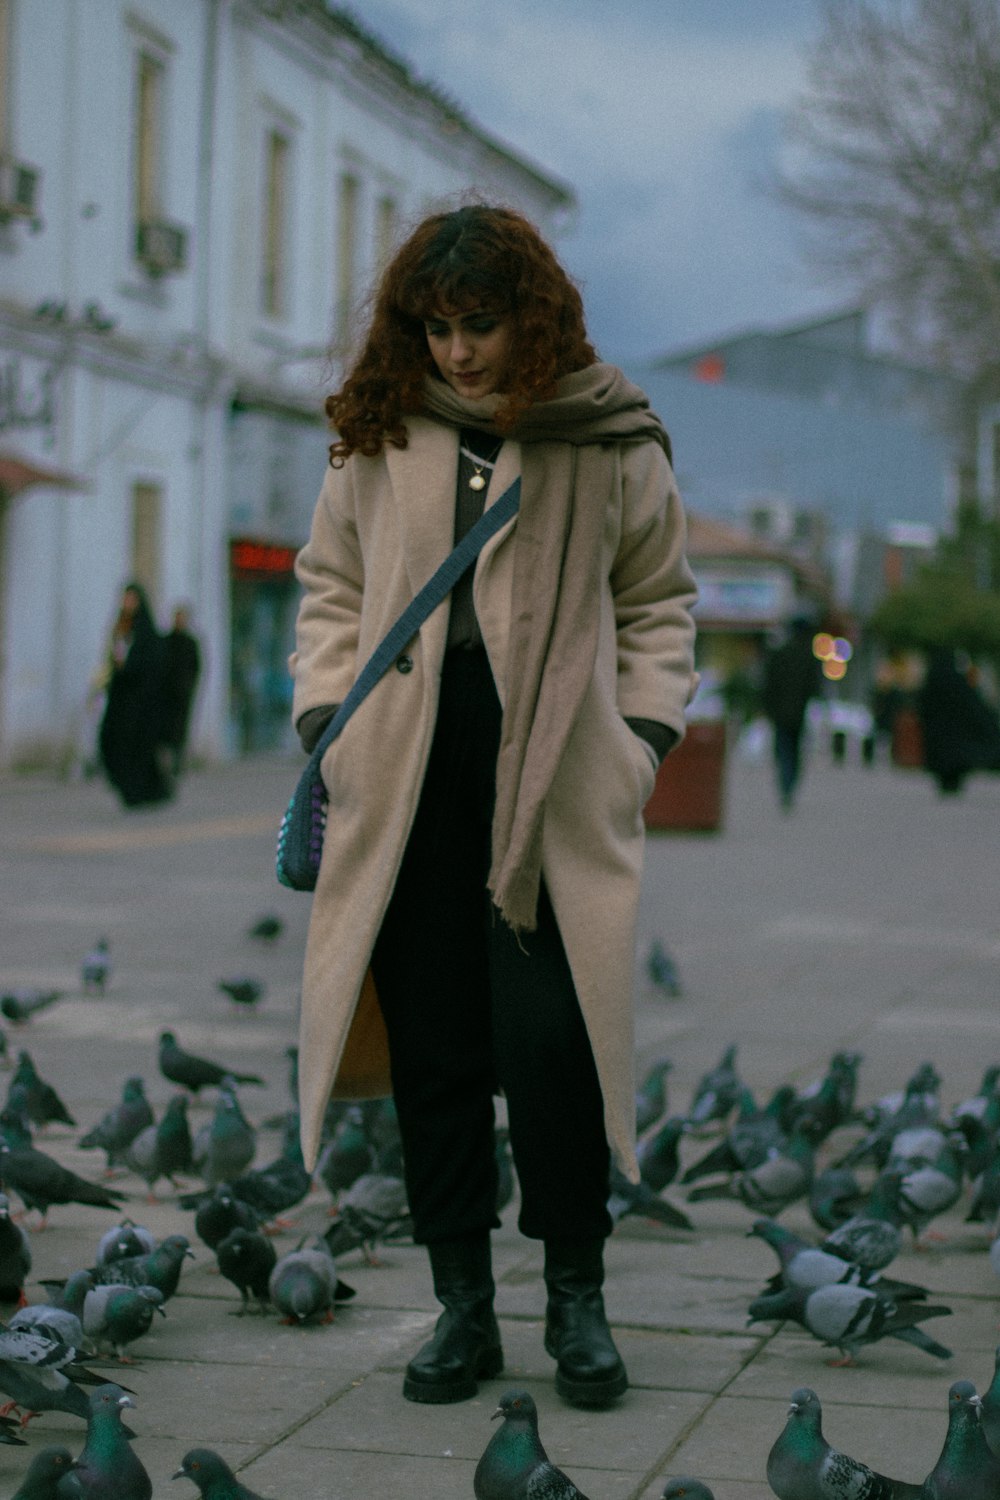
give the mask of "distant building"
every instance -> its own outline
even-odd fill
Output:
[[[943,530],[955,501],[970,434],[963,383],[947,375],[914,367],[871,350],[866,312],[857,308],[817,321],[777,330],[761,329],[669,354],[634,372],[671,434],[679,482],[687,504],[704,515],[739,522],[759,538],[830,566],[844,595],[839,602],[852,607],[854,580],[845,564],[863,538],[880,538],[899,522]]]
[[[551,235],[575,203],[569,187],[495,138],[342,8],[314,0],[0,0],[0,753],[2,765],[69,765],[86,757],[95,733],[87,686],[103,654],[121,586],[132,576],[148,586],[162,625],[178,600],[191,601],[206,661],[191,750],[210,757],[281,744],[290,735],[287,663],[297,594],[290,567],[321,485],[328,441],[321,404],[343,369],[357,308],[377,270],[413,219],[464,192],[516,203]]]

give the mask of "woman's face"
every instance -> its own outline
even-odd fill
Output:
[[[123,594],[122,601],[122,612],[130,616],[135,615],[140,606],[140,597],[137,591],[131,588],[126,588]]]
[[[511,340],[511,318],[477,308],[466,311],[427,318],[425,324],[428,346],[435,366],[446,383],[460,395],[476,399],[501,391],[506,370]]]

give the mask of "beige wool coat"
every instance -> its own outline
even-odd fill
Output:
[[[658,443],[620,447],[620,486],[607,500],[598,644],[593,676],[546,801],[541,867],[565,947],[602,1085],[608,1139],[615,1159],[634,1180],[633,976],[636,914],[644,843],[642,811],[655,781],[651,753],[625,722],[625,716],[656,720],[683,734],[684,710],[694,690],[692,605],[697,593],[684,554],[686,524],[670,467]],[[308,1165],[316,1159],[329,1096],[371,1096],[391,1091],[384,1031],[368,972],[370,956],[393,888],[418,802],[435,722],[449,611],[445,600],[363,703],[322,760],[330,811],[305,952],[300,1025],[299,1076],[303,1151]],[[408,419],[409,445],[368,459],[355,454],[339,469],[328,470],[296,572],[304,589],[290,665],[294,679],[293,718],[319,705],[341,702],[368,655],[453,546],[458,430],[419,417]],[[487,543],[476,563],[473,600],[501,701],[505,697],[516,518]],[[520,471],[520,444],[510,439],[501,449],[489,491],[490,504],[514,481]]]

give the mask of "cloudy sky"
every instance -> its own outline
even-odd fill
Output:
[[[559,243],[561,257],[584,290],[592,334],[604,358],[635,361],[762,323],[787,323],[840,307],[845,289],[821,284],[803,259],[797,225],[761,188],[781,149],[781,119],[804,84],[806,50],[819,32],[819,0],[363,0],[352,8],[365,25],[403,54],[420,77],[445,89],[479,124],[571,184],[580,199],[576,224]]]

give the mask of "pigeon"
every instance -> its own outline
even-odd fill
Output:
[[[315,1173],[336,1202],[342,1192],[362,1175],[372,1170],[375,1164],[375,1149],[365,1129],[363,1113],[359,1107],[351,1106],[346,1110],[331,1139],[321,1154]]]
[[[988,1123],[993,1130],[1000,1126],[1000,1064],[991,1064],[985,1069],[977,1093],[953,1108],[951,1115],[952,1122],[959,1123],[966,1118],[971,1118]]]
[[[270,1299],[288,1324],[300,1324],[315,1320],[333,1322],[335,1301],[349,1300],[355,1292],[338,1278],[336,1264],[323,1242],[319,1241],[317,1247],[296,1249],[282,1256],[272,1270],[268,1285]]]
[[[209,1185],[213,1187],[224,1181],[230,1182],[251,1165],[256,1151],[256,1132],[243,1113],[235,1093],[228,1086],[220,1086],[212,1120],[203,1134],[196,1137],[193,1148],[194,1165]]]
[[[124,1163],[126,1151],[140,1132],[154,1123],[153,1111],[146,1097],[143,1078],[132,1074],[124,1082],[121,1100],[103,1115],[96,1125],[83,1135],[78,1143],[81,1149],[101,1149],[106,1153],[106,1172]]]
[[[659,939],[653,939],[647,951],[645,962],[645,972],[651,988],[655,994],[668,998],[677,998],[683,993],[678,969],[675,961]]]
[[[108,1262],[87,1268],[96,1285],[152,1286],[162,1294],[164,1302],[176,1294],[185,1258],[194,1258],[188,1239],[182,1233],[169,1235],[151,1252]]]
[[[35,1014],[49,1007],[63,997],[64,991],[27,988],[19,988],[0,994],[0,1013],[8,1020],[15,1024],[25,1024]]]
[[[993,1352],[993,1377],[980,1399],[979,1415],[987,1441],[994,1452],[1000,1457],[1000,1343]]]
[[[511,1390],[503,1395],[492,1418],[503,1418],[501,1426],[492,1436],[477,1464],[473,1479],[475,1500],[587,1500],[565,1473],[550,1462],[539,1437],[537,1408],[531,1395],[523,1390]]]
[[[897,1303],[873,1289],[842,1283],[821,1285],[811,1292],[796,1288],[788,1288],[754,1298],[749,1307],[750,1321],[777,1321],[788,1319],[797,1322],[822,1344],[840,1349],[842,1359],[833,1363],[852,1364],[861,1348],[887,1337],[901,1338],[940,1358],[950,1358],[950,1352],[926,1337],[916,1341],[909,1336],[914,1332],[924,1334],[915,1325],[934,1317],[950,1314],[950,1308],[915,1301]]]
[[[59,1500],[59,1482],[71,1469],[73,1461],[69,1448],[58,1445],[47,1445],[39,1450],[32,1459],[20,1486],[12,1496],[12,1500]]]
[[[24,1285],[32,1266],[32,1257],[28,1235],[11,1217],[9,1199],[5,1193],[0,1192],[0,1302],[22,1305],[25,1301]]]
[[[673,1066],[672,1060],[668,1058],[660,1058],[648,1071],[640,1084],[635,1097],[637,1135],[642,1135],[662,1118],[666,1112],[667,1104],[667,1092],[666,1079]]]
[[[72,1470],[74,1461],[68,1448],[60,1445],[47,1445],[38,1451],[26,1470],[20,1486],[12,1496],[12,1500],[59,1500],[63,1492],[60,1488],[61,1479]]]
[[[36,1331],[43,1337],[69,1345],[90,1355],[93,1351],[85,1334],[79,1315],[65,1307],[50,1303],[32,1303],[19,1307],[9,1320],[8,1328],[13,1331],[24,1329]]]
[[[763,1162],[720,1183],[696,1185],[688,1191],[688,1201],[693,1202],[709,1199],[728,1198],[736,1199],[757,1213],[769,1217],[775,1217],[791,1204],[807,1195],[814,1173],[814,1148],[806,1132],[797,1130],[780,1146],[771,1148]]]
[[[495,1145],[494,1154],[497,1172],[497,1192],[495,1210],[498,1217],[512,1200],[516,1185],[516,1176],[510,1144],[509,1128],[497,1124],[494,1131]],[[379,1172],[400,1179],[403,1174],[401,1143],[392,1143],[378,1150],[377,1161]]]
[[[29,1052],[23,1049],[18,1054],[17,1065],[11,1079],[8,1092],[8,1104],[21,1110],[31,1123],[41,1127],[49,1123],[59,1123],[74,1127],[76,1122],[53,1086],[40,1076]]]
[[[90,1397],[90,1410],[85,1445],[70,1472],[61,1480],[58,1493],[61,1500],[152,1500],[152,1484],[149,1474],[133,1449],[122,1421],[122,1410],[136,1406],[124,1389],[112,1382],[96,1386]]]
[[[408,1207],[405,1183],[401,1178],[379,1173],[365,1173],[341,1195],[338,1206],[338,1217],[322,1236],[329,1251],[334,1257],[360,1247],[368,1265],[379,1264],[375,1250],[378,1242],[412,1227]]]
[[[215,1451],[205,1448],[195,1448],[188,1451],[181,1461],[180,1467],[172,1474],[171,1479],[187,1477],[196,1485],[204,1500],[262,1500],[262,1498],[239,1481],[227,1463]]]
[[[126,1347],[148,1333],[157,1312],[164,1316],[163,1304],[165,1299],[162,1292],[152,1285],[103,1284],[92,1287],[85,1296],[83,1308],[84,1332],[100,1351],[111,1349],[121,1362],[127,1362],[130,1358],[125,1352]]]
[[[130,1218],[124,1218],[121,1222],[103,1233],[98,1243],[96,1254],[96,1263],[100,1265],[132,1256],[147,1253],[155,1249],[157,1244],[157,1239],[147,1227],[135,1224]]]
[[[912,1075],[901,1095],[893,1095],[878,1101],[869,1114],[869,1131],[833,1165],[852,1167],[871,1160],[880,1171],[886,1165],[893,1138],[902,1130],[918,1126],[935,1125],[940,1115],[940,1077],[931,1063],[925,1063]]]
[[[738,1102],[742,1086],[736,1071],[737,1045],[731,1043],[725,1050],[718,1064],[703,1076],[696,1087],[687,1118],[690,1125],[697,1128],[726,1119]]]
[[[93,994],[104,995],[111,973],[110,947],[109,940],[104,936],[95,941],[94,947],[84,957],[81,967],[81,985],[85,994]]]
[[[217,988],[227,994],[235,1005],[248,1008],[256,1006],[266,993],[266,986],[263,981],[253,976],[244,975],[218,979]]]
[[[47,1411],[62,1411],[86,1420],[89,1412],[88,1398],[80,1387],[85,1384],[99,1384],[102,1379],[78,1361],[78,1349],[52,1339],[36,1329],[24,1328],[12,1330],[0,1324],[0,1388],[10,1399],[13,1405],[28,1413]]]
[[[904,1222],[910,1227],[915,1242],[926,1232],[932,1221],[952,1207],[958,1200],[962,1192],[964,1139],[959,1132],[953,1132],[932,1162],[904,1172],[899,1183],[897,1198],[897,1209]]]
[[[6,1187],[14,1190],[28,1209],[35,1209],[41,1216],[38,1228],[45,1228],[50,1205],[75,1203],[104,1208],[118,1208],[124,1200],[124,1194],[85,1179],[59,1163],[52,1157],[31,1146],[12,1148],[0,1143],[0,1179]]]
[[[810,1388],[799,1388],[792,1393],[785,1427],[771,1448],[767,1459],[766,1476],[772,1491],[781,1500],[904,1500],[904,1496],[916,1500],[921,1494],[920,1486],[896,1481],[879,1474],[864,1464],[832,1448],[822,1435],[820,1400]]]
[[[636,1184],[631,1183],[616,1165],[612,1164],[609,1176],[609,1196],[607,1202],[608,1211],[615,1227],[627,1216],[635,1216],[658,1222],[668,1227],[691,1230],[693,1226],[687,1215],[661,1196],[641,1180]]]
[[[249,1230],[237,1227],[231,1230],[214,1248],[220,1273],[236,1287],[241,1297],[240,1315],[249,1309],[251,1297],[255,1299],[261,1313],[265,1313],[270,1303],[269,1281],[277,1261],[277,1253],[271,1241],[260,1230]]]
[[[700,1481],[689,1477],[681,1476],[668,1480],[662,1494],[662,1500],[714,1500],[714,1494],[707,1486]]]
[[[284,932],[285,924],[283,919],[276,913],[269,912],[261,915],[250,927],[247,934],[251,939],[269,945],[274,943]]]
[[[241,1204],[253,1211],[258,1222],[274,1224],[278,1227],[289,1227],[281,1215],[297,1205],[307,1196],[312,1184],[312,1177],[304,1164],[296,1119],[287,1126],[281,1150],[278,1156],[268,1163],[235,1176],[226,1184]],[[178,1201],[182,1207],[196,1211],[212,1197],[210,1191],[181,1195]]]
[[[641,1180],[657,1194],[674,1181],[678,1173],[680,1164],[679,1151],[680,1141],[687,1127],[683,1116],[671,1116],[660,1127],[655,1128],[638,1142],[636,1153]]]
[[[806,1089],[799,1095],[794,1108],[791,1123],[807,1126],[815,1141],[825,1140],[837,1127],[847,1124],[854,1116],[858,1069],[861,1061],[861,1053],[840,1051],[831,1058],[826,1074],[816,1085]]]
[[[966,1380],[958,1380],[950,1387],[948,1397],[948,1426],[942,1450],[937,1462],[926,1478],[920,1493],[924,1500],[995,1500],[1000,1493],[1000,1458],[991,1451],[980,1418],[981,1401],[973,1384]]]
[[[870,1270],[881,1270],[888,1266],[901,1249],[903,1244],[902,1221],[898,1207],[898,1189],[900,1174],[886,1171],[876,1178],[868,1198],[860,1211],[829,1232],[823,1243],[823,1248]]]
[[[207,1198],[202,1201],[195,1213],[194,1226],[199,1238],[212,1251],[235,1227],[253,1231],[258,1228],[260,1221],[256,1211],[246,1203],[237,1198],[228,1183],[219,1183]]]
[[[713,1174],[732,1174],[745,1171],[761,1164],[772,1149],[777,1148],[787,1139],[791,1113],[795,1100],[794,1090],[786,1084],[777,1090],[765,1106],[757,1109],[750,1089],[742,1089],[739,1101],[739,1116],[721,1141],[685,1170],[680,1182],[686,1185]]]
[[[181,1048],[174,1032],[167,1030],[160,1033],[158,1056],[160,1070],[166,1078],[196,1094],[204,1087],[218,1087],[228,1078],[238,1084],[251,1084],[263,1086],[264,1080],[255,1074],[244,1074],[211,1060],[190,1053]]]
[[[862,1210],[866,1196],[855,1174],[849,1168],[827,1167],[816,1175],[810,1187],[807,1200],[809,1212],[816,1226],[828,1233]]]
[[[150,1199],[155,1201],[154,1187],[161,1177],[165,1177],[176,1188],[176,1174],[192,1170],[193,1143],[187,1114],[187,1097],[179,1093],[171,1098],[159,1123],[145,1127],[135,1138],[125,1152],[125,1161],[128,1167],[146,1181]]]
[[[925,1300],[930,1295],[927,1289],[915,1284],[885,1279],[820,1247],[813,1246],[783,1225],[771,1219],[756,1219],[748,1232],[770,1245],[777,1255],[780,1268],[766,1288],[767,1293],[780,1291],[783,1287],[808,1292],[820,1286],[841,1283],[872,1287],[881,1295],[897,1301]]]

